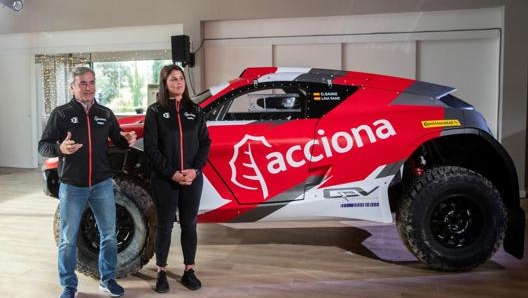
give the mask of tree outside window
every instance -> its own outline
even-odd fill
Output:
[[[110,108],[117,114],[130,114],[143,113],[146,109],[148,105],[148,85],[159,84],[159,71],[164,65],[172,63],[167,60],[140,60],[139,61],[93,62],[93,68],[96,74],[97,94],[97,100]]]

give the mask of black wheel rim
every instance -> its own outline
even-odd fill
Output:
[[[476,201],[470,197],[462,195],[456,195],[448,198],[439,203],[433,210],[431,218],[431,232],[435,240],[444,246],[450,248],[461,248],[466,247],[474,243],[482,233],[484,223],[482,211]]]
[[[99,254],[100,241],[100,237],[95,218],[91,209],[89,208],[83,213],[79,235],[80,240],[88,250],[95,254]],[[128,211],[123,207],[117,204],[116,205],[116,224],[117,246],[118,253],[125,249],[129,245],[133,238],[134,234],[134,222],[132,217]]]

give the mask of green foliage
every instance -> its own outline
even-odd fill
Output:
[[[161,60],[157,60],[153,62],[152,67],[152,83],[155,84],[159,84],[159,74],[161,70],[167,63],[166,61]]]
[[[148,61],[128,61],[106,62],[94,62],[93,67],[96,74],[97,99],[100,103],[109,107],[117,114],[123,114],[134,113],[139,109],[145,110],[147,106],[147,102],[148,84],[157,84],[159,80],[159,72],[163,66],[170,62],[166,60],[150,60]]]
[[[96,75],[96,82],[98,89],[99,101],[104,104],[108,104],[115,98],[119,96],[123,87],[127,85],[130,78],[129,72],[125,65],[121,63],[107,62],[101,62],[97,63],[94,63],[94,68]]]
[[[138,70],[137,62],[135,62],[134,65],[133,70],[133,74],[131,82],[131,87],[130,85],[131,90],[133,105],[135,107],[140,107],[141,105],[141,99],[145,96],[143,95],[146,92],[142,92],[142,88],[144,84],[141,82],[143,78],[140,77]]]

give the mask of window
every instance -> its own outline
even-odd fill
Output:
[[[329,112],[356,91],[358,87],[354,86],[330,85],[324,83],[304,82],[273,82],[255,87],[251,85],[232,90],[209,106],[204,108],[208,120],[225,121],[281,121],[299,119],[311,119],[320,118]],[[202,102],[212,94],[207,90],[194,97],[195,102]]]
[[[269,89],[263,89],[243,94],[233,99],[229,106],[224,120],[257,120],[261,121],[282,120],[289,120],[302,118],[302,107],[305,103],[305,92],[299,89],[287,90],[284,88],[271,88]]]
[[[96,74],[96,83],[97,89],[96,98],[101,104],[105,105],[113,110],[115,114],[139,114],[143,113],[152,101],[152,95],[149,96],[156,88],[159,83],[159,71],[165,65],[171,63],[170,61],[160,60],[142,60],[138,61],[98,62],[93,62],[93,68]]]
[[[91,66],[96,74],[96,99],[113,110],[116,115],[143,113],[150,103],[154,102],[158,86],[159,72],[162,67],[167,64],[172,64],[170,51],[162,50],[146,51],[106,52],[73,54],[35,55],[35,63],[40,65],[41,88],[38,92],[38,97],[42,102],[42,116],[45,121],[54,108],[69,101],[72,95],[69,89],[70,78],[69,74],[74,67],[81,65]]]

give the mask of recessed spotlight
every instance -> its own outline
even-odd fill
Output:
[[[23,7],[23,5],[22,1],[13,1],[12,8],[12,9],[16,11],[20,11]]]
[[[0,0],[0,4],[1,3],[3,7],[6,6],[18,12],[23,9],[23,0]]]

